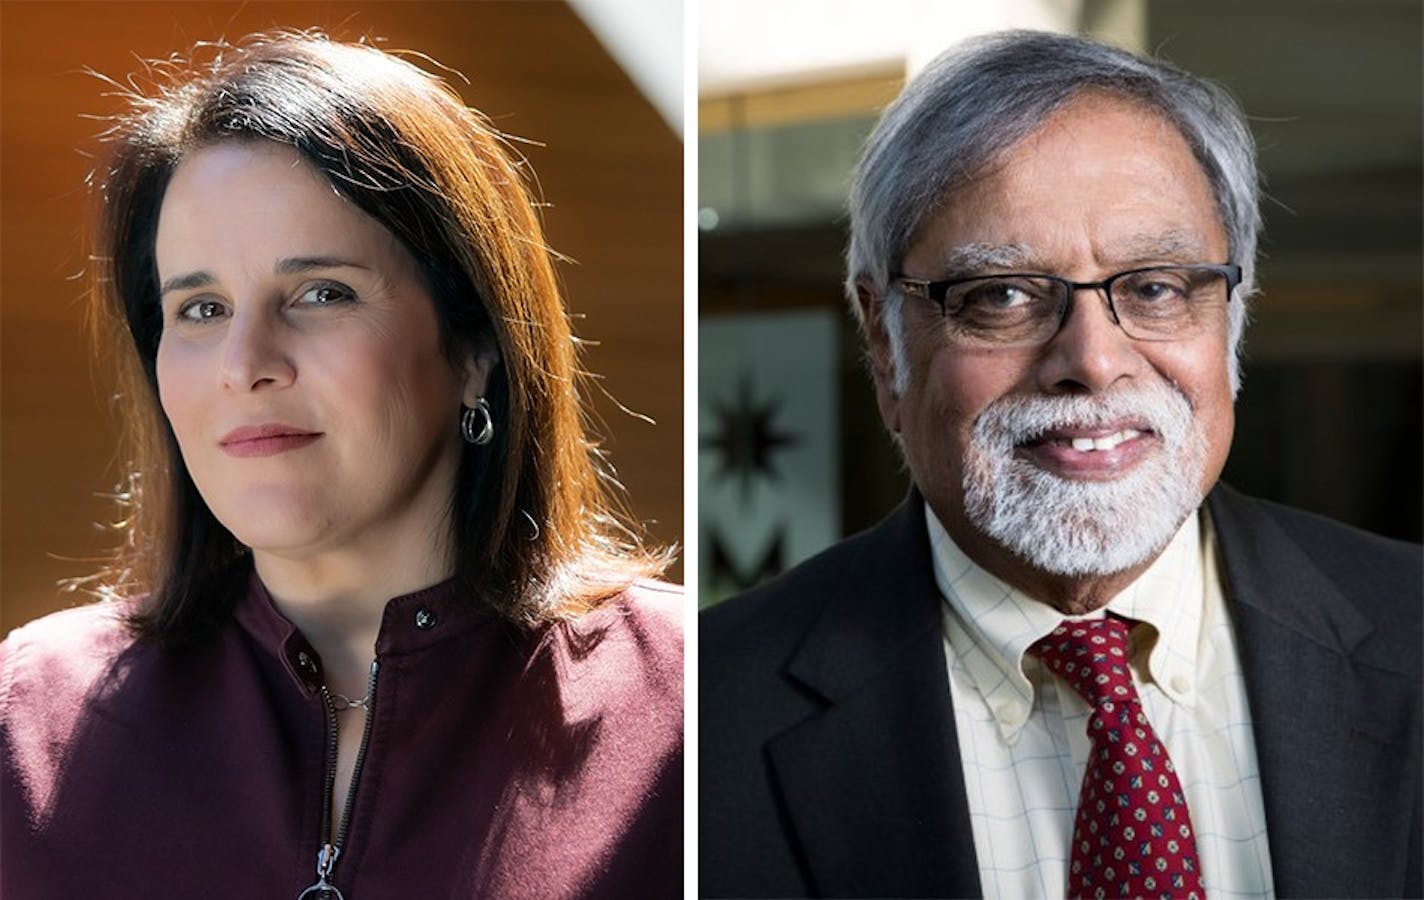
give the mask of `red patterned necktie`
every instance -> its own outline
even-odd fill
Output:
[[[1029,649],[1056,674],[1065,680],[1094,708],[1087,727],[1092,745],[1081,789],[1073,834],[1067,889],[1068,897],[1118,897],[1205,898],[1195,841],[1182,788],[1169,756],[1146,718],[1129,670],[1128,622],[1110,616],[1102,619],[1063,623]]]

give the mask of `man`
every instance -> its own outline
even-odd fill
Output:
[[[1253,144],[1238,108],[1220,89],[1170,67],[1078,38],[1018,32],[980,38],[947,52],[908,85],[871,134],[852,189],[848,289],[865,334],[881,415],[901,448],[915,489],[888,520],[701,619],[700,883],[705,896],[1420,896],[1420,556],[1418,549],[1243,496],[1217,484],[1230,444],[1246,298],[1252,293],[1259,218]]]

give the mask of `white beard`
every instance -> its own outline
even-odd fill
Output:
[[[967,518],[981,532],[1042,571],[1061,577],[1102,576],[1124,571],[1150,560],[1166,546],[1188,515],[1200,505],[1207,444],[1197,428],[1192,407],[1181,392],[1163,382],[1139,389],[1099,396],[1019,397],[1002,399],[990,405],[977,417],[966,456],[963,483]],[[1045,471],[1014,452],[1018,446],[1061,427],[1103,428],[1126,420],[1146,422],[1161,442],[1161,447],[1121,477],[1105,481],[1067,480]]]

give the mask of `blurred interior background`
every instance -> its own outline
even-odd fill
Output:
[[[444,73],[468,103],[488,114],[502,131],[532,141],[521,146],[538,177],[549,244],[573,261],[557,265],[579,336],[590,341],[583,363],[602,378],[592,386],[604,441],[630,495],[633,512],[659,544],[682,541],[682,305],[683,265],[682,21],[680,4],[625,2],[229,2],[5,2],[0,8],[0,501],[0,634],[39,614],[88,599],[56,590],[59,579],[91,573],[115,536],[99,527],[120,513],[103,494],[119,481],[120,463],[108,375],[83,328],[85,178],[102,124],[91,117],[113,114],[121,104],[89,69],[123,82],[149,59],[185,53],[196,43],[278,27],[319,27],[342,39],[377,38],[379,47],[420,51],[468,79]],[[658,423],[654,426],[621,410],[609,397]]]
[[[1244,106],[1258,142],[1266,192],[1259,296],[1250,330],[1234,447],[1223,478],[1246,492],[1306,508],[1388,536],[1421,539],[1421,327],[1424,228],[1421,224],[1421,32],[1424,9],[1416,0],[963,0],[783,0],[723,0],[701,4],[699,22],[699,587],[703,606],[763,579],[882,517],[903,498],[908,482],[879,418],[841,289],[848,176],[877,113],[920,66],[956,40],[983,31],[1019,26],[1082,33],[1140,52],[1150,52],[1227,86]]]

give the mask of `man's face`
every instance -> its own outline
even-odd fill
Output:
[[[915,482],[956,541],[972,556],[1055,576],[1080,577],[1122,572],[1151,560],[1220,475],[1234,425],[1226,310],[1202,332],[1185,339],[1149,342],[1130,339],[1112,319],[1101,291],[1078,291],[1060,331],[1040,347],[966,347],[948,339],[938,304],[909,296],[903,300],[904,390],[896,391],[883,323],[872,303],[869,323],[881,413],[900,438]],[[1095,282],[1125,270],[1156,265],[1227,262],[1228,244],[1208,180],[1176,127],[1136,103],[1090,93],[1074,100],[1011,150],[997,167],[954,195],[923,224],[902,264],[903,275],[930,280],[1005,271],[1050,273],[1078,282]]]

